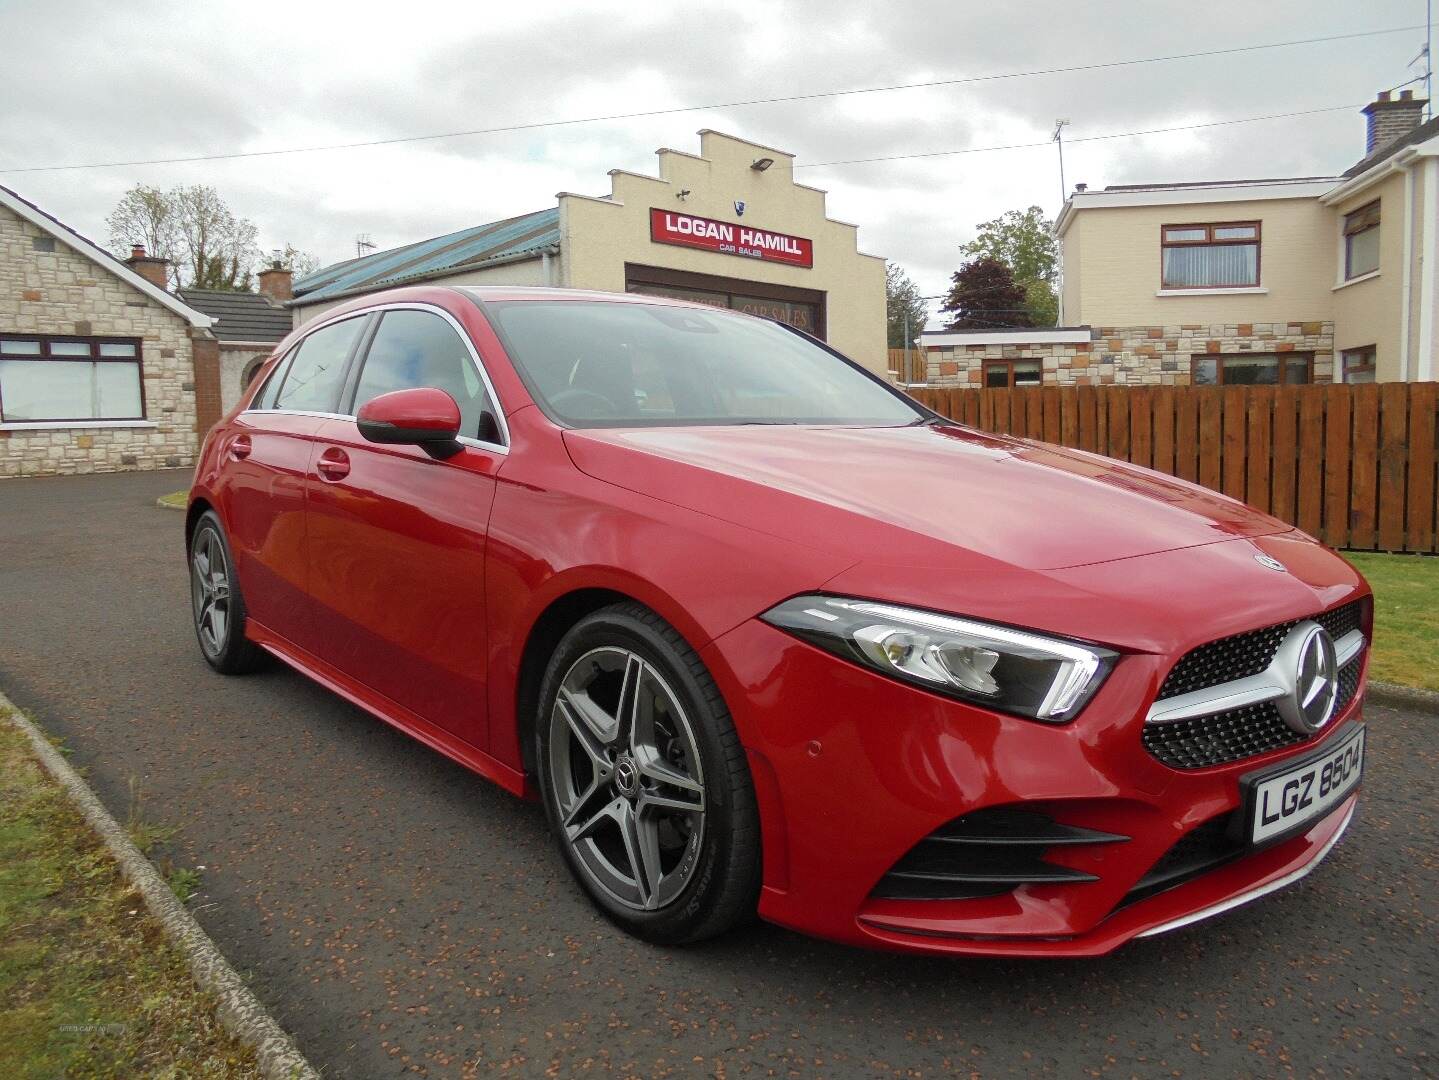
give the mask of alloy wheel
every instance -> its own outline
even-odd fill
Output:
[[[228,566],[220,539],[212,528],[204,528],[200,533],[194,546],[191,562],[192,598],[195,621],[201,644],[209,656],[218,656],[226,646],[230,623],[230,582]]]
[[[608,646],[591,650],[575,660],[561,681],[551,713],[546,767],[555,797],[561,834],[589,881],[620,903],[635,910],[652,911],[665,907],[681,893],[696,871],[704,838],[706,805],[703,771],[694,732],[679,699],[653,665],[631,650]]]

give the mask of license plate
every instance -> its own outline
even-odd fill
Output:
[[[1320,755],[1252,781],[1250,839],[1255,844],[1265,843],[1283,835],[1296,832],[1327,814],[1357,787],[1362,776],[1365,730],[1361,727]]]

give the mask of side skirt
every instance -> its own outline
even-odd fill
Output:
[[[523,797],[533,797],[532,787],[524,773],[502,762],[360,683],[319,658],[259,624],[251,617],[246,624],[247,638],[318,683],[383,721],[514,794]]]

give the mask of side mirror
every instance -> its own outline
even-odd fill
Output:
[[[366,440],[377,443],[418,445],[434,457],[447,457],[461,450],[461,445],[457,440],[462,420],[458,404],[450,394],[437,388],[424,387],[394,391],[381,395],[364,404],[359,410],[356,419],[359,431]]]

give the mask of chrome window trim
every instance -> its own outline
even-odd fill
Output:
[[[1261,673],[1157,701],[1151,704],[1145,724],[1164,724],[1206,716],[1276,699],[1291,692],[1287,673],[1280,672],[1276,665],[1277,660]],[[1360,655],[1367,642],[1362,631],[1356,629],[1349,632],[1335,642],[1336,671],[1343,669]]]
[[[253,416],[280,415],[301,416],[323,419],[354,420],[353,415],[317,411],[275,408],[271,409],[247,409],[241,412],[239,416]]]
[[[320,321],[308,328],[286,351],[296,348],[311,334],[325,327],[350,318],[356,318],[391,310],[418,310],[437,314],[450,324],[464,344],[474,367],[495,409],[496,417],[503,441],[498,443],[462,435],[457,440],[463,445],[503,455],[509,454],[510,432],[502,403],[488,372],[468,333],[453,315],[436,305],[411,301],[405,301],[379,305],[355,312],[350,312]],[[356,415],[279,408],[267,409],[247,409],[239,415],[284,414],[353,421]]]

